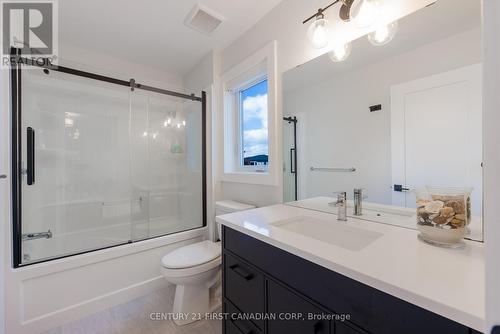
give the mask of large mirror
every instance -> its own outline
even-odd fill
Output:
[[[286,72],[283,79],[284,97],[283,141],[284,145],[284,201],[288,204],[335,213],[337,209],[329,204],[338,192],[348,192],[348,215],[352,215],[353,189],[363,188],[363,219],[416,229],[415,211],[416,201],[415,190],[425,186],[442,187],[460,187],[473,189],[470,197],[472,216],[469,239],[482,240],[482,124],[481,22],[480,0],[440,0],[434,4],[399,20],[397,33],[388,45],[376,46],[365,36],[352,42],[351,55],[343,62],[335,62],[326,54]]]

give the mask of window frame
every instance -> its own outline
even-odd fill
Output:
[[[280,126],[277,104],[277,64],[276,60],[277,48],[276,41],[273,41],[222,75],[220,84],[222,101],[220,112],[220,121],[221,131],[219,135],[219,145],[223,158],[218,169],[219,179],[224,182],[231,182],[252,184],[269,185],[275,186],[279,184],[279,169],[282,162],[282,158],[279,152],[280,134]],[[240,91],[259,83],[267,79],[267,112],[268,134],[268,165],[243,166],[242,140],[243,132],[240,111]]]

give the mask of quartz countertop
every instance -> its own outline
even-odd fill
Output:
[[[287,205],[275,205],[218,216],[216,221],[228,227],[243,233],[355,280],[479,331],[484,331],[485,323],[485,265],[483,244],[478,242],[465,241],[466,245],[464,249],[448,249],[432,246],[417,240],[418,231],[349,217],[347,222],[338,221],[336,215]],[[382,235],[362,249],[352,250],[290,231],[272,224],[297,217],[310,218],[374,232]]]

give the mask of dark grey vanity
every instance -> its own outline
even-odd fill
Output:
[[[223,334],[315,334],[325,334],[329,333],[344,334],[366,333],[381,334],[476,334],[479,333],[465,326],[332,271],[230,228],[223,227],[223,311],[229,315],[224,321]]]

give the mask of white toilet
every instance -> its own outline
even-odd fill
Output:
[[[198,319],[192,318],[192,314],[205,314],[214,310],[220,306],[220,297],[210,304],[210,288],[214,287],[220,280],[221,264],[221,243],[208,240],[203,241],[179,248],[166,254],[162,259],[162,273],[167,281],[177,285],[175,294],[173,312],[175,315],[180,314],[188,314],[189,318],[174,317],[174,322],[179,325],[184,325],[192,322]],[[215,216],[255,208],[255,206],[228,200],[216,202]],[[218,232],[218,236],[221,237],[221,229],[220,224],[217,224]]]

